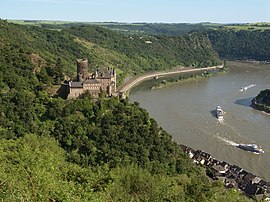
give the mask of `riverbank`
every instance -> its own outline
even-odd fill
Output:
[[[215,66],[202,68],[182,68],[178,70],[169,71],[159,72],[149,73],[135,78],[124,84],[118,89],[117,94],[121,96],[121,97],[125,97],[127,96],[130,89],[136,85],[148,79],[152,79],[163,76],[179,74],[184,73],[189,73],[201,71],[207,71],[217,69],[222,69],[225,67],[223,63],[222,65]]]
[[[159,89],[173,85],[177,83],[180,83],[185,81],[196,80],[200,79],[207,78],[221,74],[227,72],[227,68],[223,67],[225,68],[219,69],[215,69],[206,71],[206,70],[199,72],[197,72],[181,75],[177,78],[165,78],[162,80],[155,83],[151,88],[151,90]]]

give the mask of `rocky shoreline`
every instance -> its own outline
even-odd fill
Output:
[[[251,106],[256,109],[264,112],[268,114],[270,114],[270,108],[268,107],[267,109],[264,104],[262,104],[258,103],[256,97],[252,99],[252,101]]]
[[[226,188],[235,188],[240,190],[246,195],[252,198],[259,200],[270,200],[270,183],[251,173],[246,171],[242,168],[235,165],[230,165],[229,163],[222,161],[222,162],[214,158],[209,154],[203,151],[199,150],[195,150],[189,147],[184,145],[180,145],[183,151],[197,164],[204,166],[206,169],[206,173],[211,179],[216,180],[222,180]]]

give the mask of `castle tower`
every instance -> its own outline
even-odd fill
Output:
[[[88,74],[88,59],[84,58],[85,59],[78,59],[77,62],[77,81],[79,81],[79,82],[83,81],[87,78]]]
[[[116,71],[117,70],[113,69],[113,79],[112,79],[114,82],[113,91],[116,92]]]

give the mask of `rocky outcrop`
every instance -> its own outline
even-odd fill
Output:
[[[252,105],[252,107],[261,111],[263,111],[267,113],[270,113],[270,89],[268,89],[261,91],[252,101],[251,107]]]

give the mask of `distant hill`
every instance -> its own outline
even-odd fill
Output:
[[[88,47],[86,43],[95,44],[104,49],[119,53],[129,59],[132,64],[133,65],[127,64],[127,66],[137,73],[148,71],[169,69],[178,65],[202,67],[214,65],[220,62],[216,54],[212,49],[210,41],[204,35],[196,33],[179,37],[157,36],[125,36],[120,33],[114,32],[113,31],[96,26],[84,26],[80,27],[73,27],[62,31],[75,36],[82,40],[86,41],[85,45]]]
[[[141,36],[150,35],[159,35],[174,36],[178,36],[186,34],[193,30],[197,30],[212,27],[216,27],[222,24],[208,23],[130,23],[108,22],[77,22],[55,21],[31,20],[9,20],[9,21],[17,24],[38,26],[43,28],[56,29],[64,29],[72,27],[87,26],[93,25],[102,27],[110,29],[116,31],[120,32],[126,35],[137,35]]]
[[[214,49],[218,52],[220,57],[227,59],[240,59],[245,60],[250,59],[262,61],[270,61],[270,29],[263,30],[253,29],[234,29],[224,27],[226,28],[210,29],[203,31],[209,38],[212,44]]]
[[[178,36],[183,35],[195,30],[199,30],[211,28],[226,28],[234,30],[247,30],[251,31],[258,30],[270,30],[270,22],[246,23],[234,23],[226,24],[205,22],[197,23],[133,23],[111,22],[80,22],[58,21],[34,20],[8,20],[8,22],[24,25],[32,25],[45,28],[54,29],[64,29],[72,27],[85,26],[94,25],[99,26],[123,33],[127,35],[155,35]]]
[[[244,60],[253,59],[251,60],[270,61],[269,52],[269,40],[270,24],[269,22],[249,23],[244,23],[226,24],[203,22],[205,23],[128,23],[106,22],[79,22],[45,21],[32,21],[22,20],[20,21],[11,21],[15,23],[30,25],[57,30],[61,30],[70,28],[93,25],[113,30],[127,36],[138,36],[142,37],[149,36],[182,36],[190,33],[199,32],[204,32],[208,35],[213,47],[223,59],[229,59],[233,60],[237,59]]]

